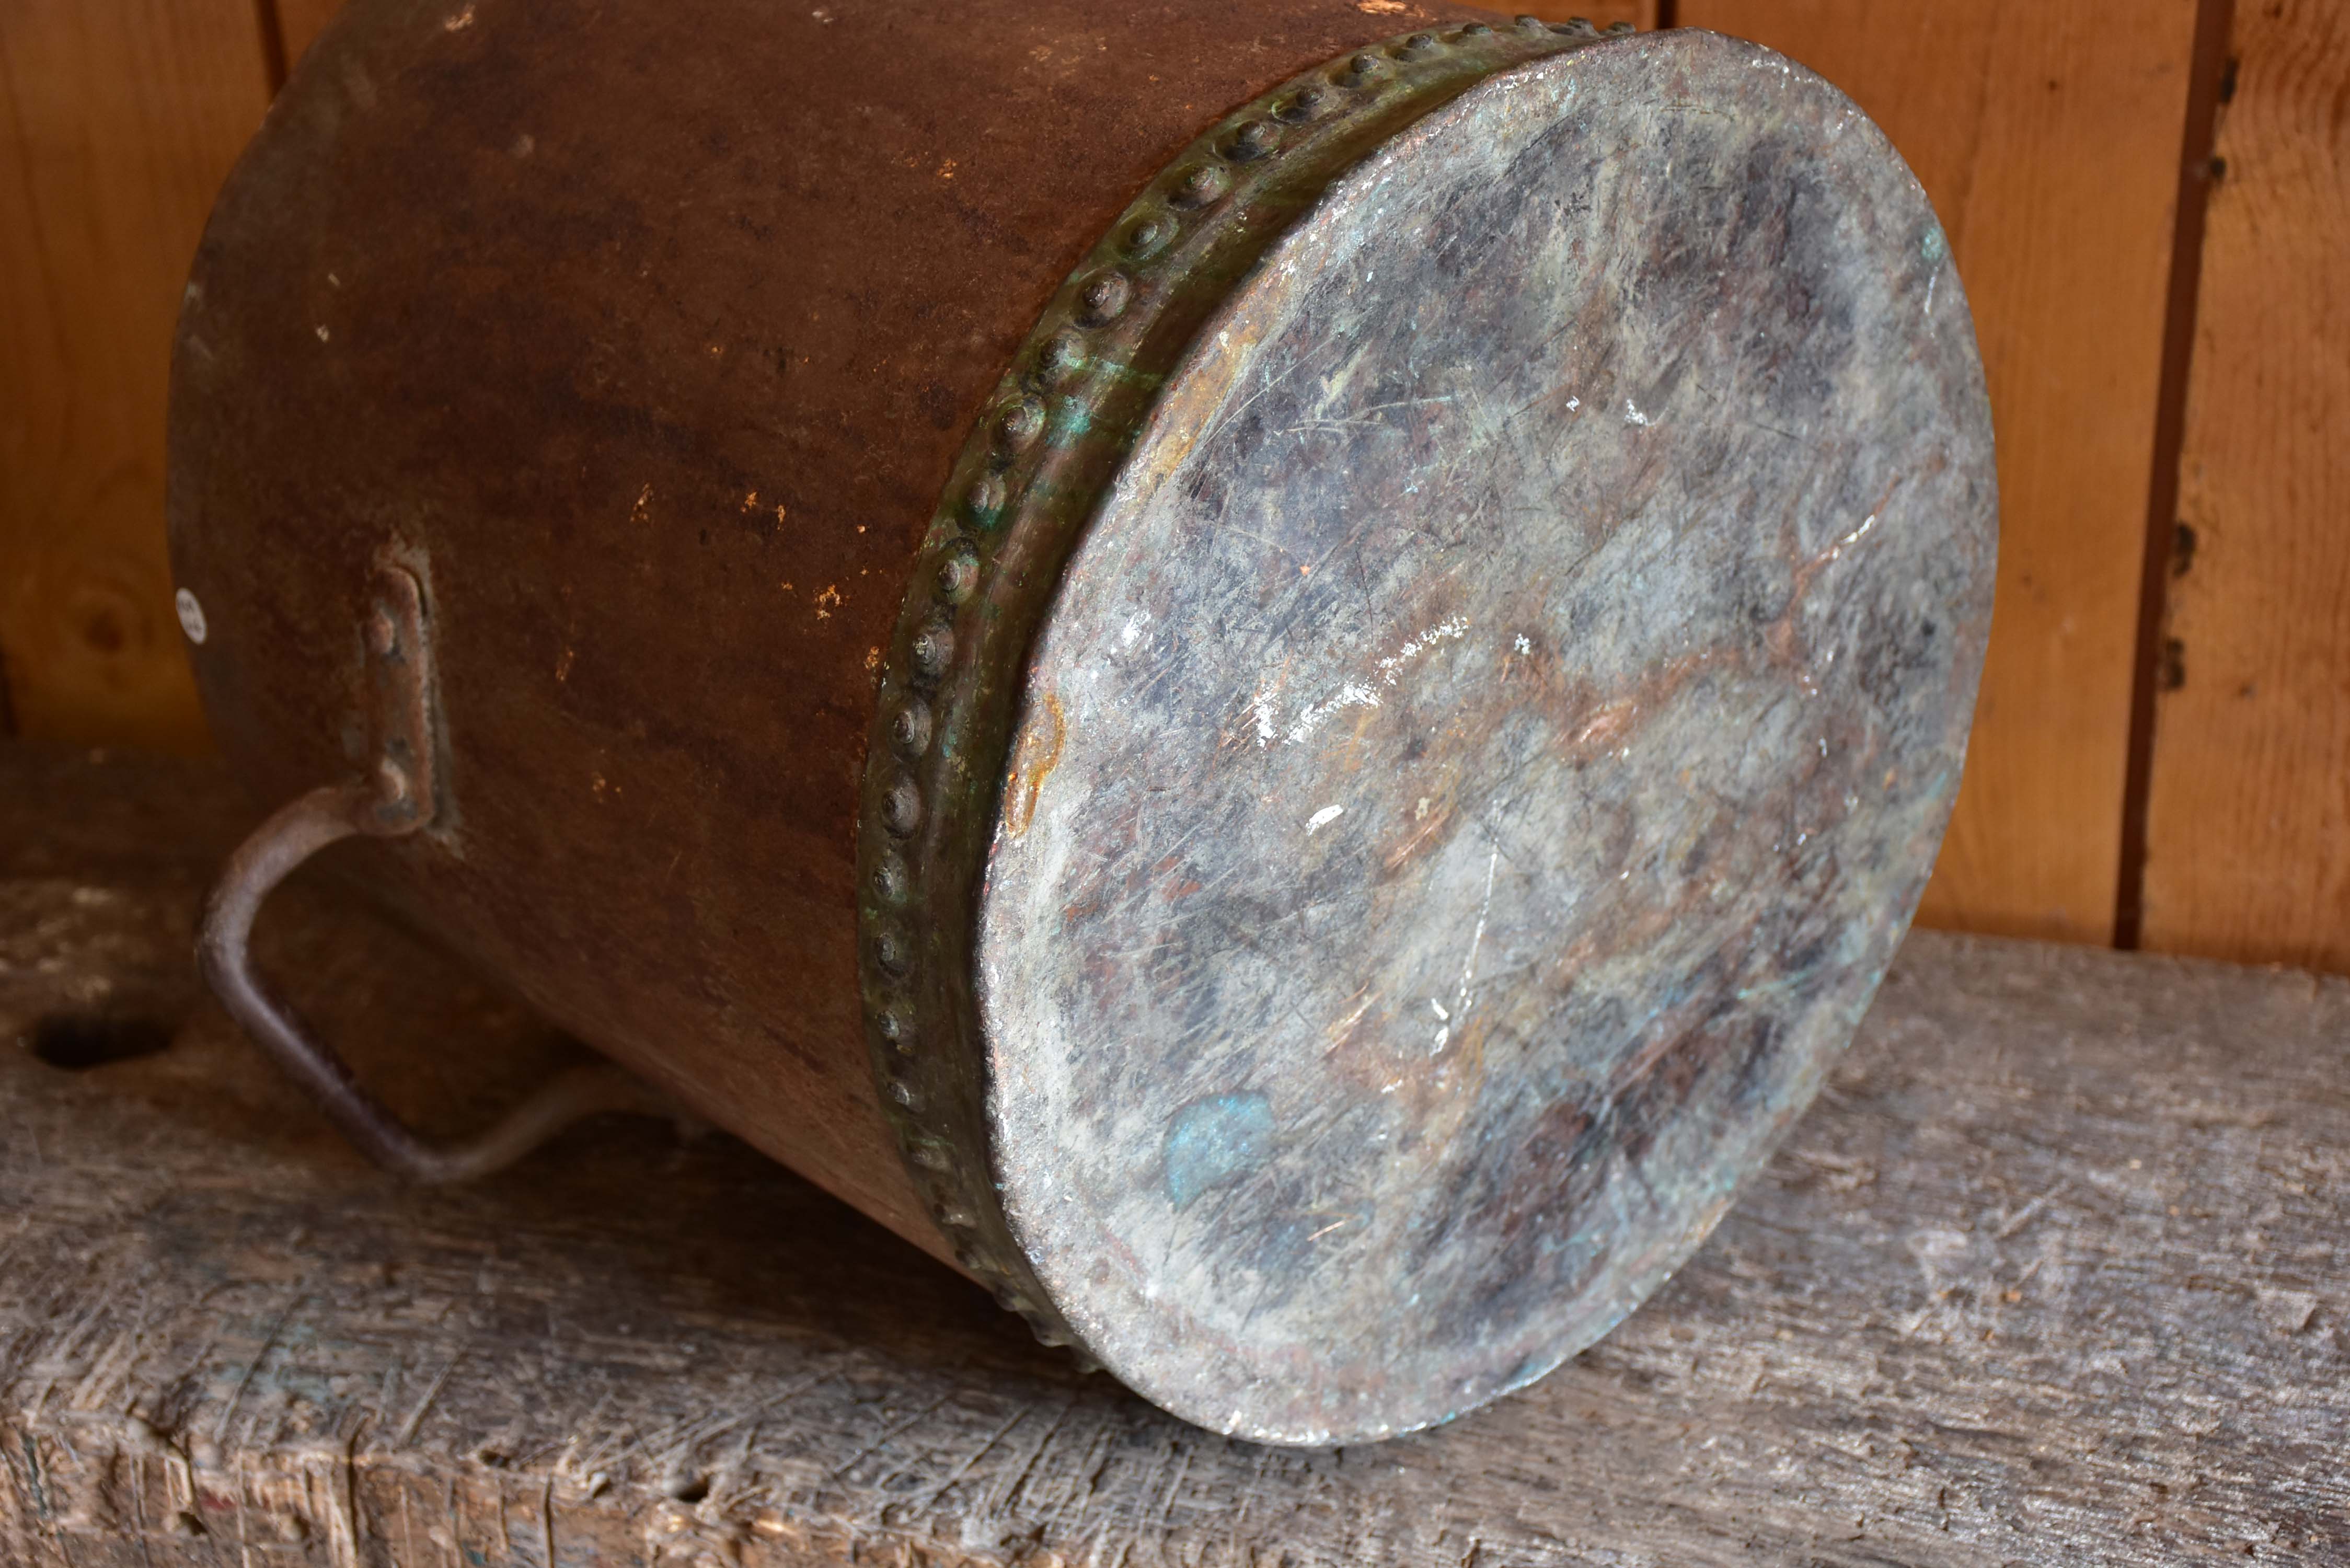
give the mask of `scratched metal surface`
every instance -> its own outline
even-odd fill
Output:
[[[1869,1002],[1922,888],[1956,785],[1991,608],[1996,506],[1989,416],[1965,299],[1926,198],[1882,136],[1828,85],[1753,46],[1681,36],[1559,56],[1471,92],[1386,146],[1290,234],[1200,339],[1072,562],[1037,648],[979,918],[995,1168],[1011,1226],[1081,1341],[1133,1387],[1201,1425],[1276,1442],[1361,1440],[1439,1421],[1538,1376],[1617,1324],[1690,1254],[1812,1096]]]
[[[895,645],[884,650],[858,843],[862,968],[875,1075],[917,1185],[960,1265],[1053,1345],[1072,1340],[1009,1231],[997,1198],[986,1112],[987,1064],[972,982],[973,900],[1000,813],[1025,657],[1051,605],[1063,566],[1203,325],[1330,185],[1406,127],[1471,88],[1527,61],[1572,49],[1623,47],[1630,28],[1601,35],[1587,22],[1550,25],[1529,16],[1503,28],[1480,23],[1409,34],[1319,67],[1234,110],[1200,135],[1107,231],[1005,369],[993,415],[976,428],[944,493],[900,616]]]

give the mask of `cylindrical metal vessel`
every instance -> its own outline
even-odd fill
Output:
[[[776,7],[743,0],[353,0],[306,57],[221,197],[194,267],[174,358],[169,521],[199,680],[223,750],[267,798],[383,771],[269,870],[341,830],[374,833],[350,873],[576,1033],[938,1256],[1188,1419],[1274,1442],[1357,1441],[1439,1421],[1534,1378],[1607,1330],[1692,1250],[1812,1094],[1884,974],[1948,819],[1989,619],[1995,509],[1989,421],[1966,305],[1929,204],[1879,132],[1828,86],[1763,49],[1704,34],[1611,35],[1455,8],[1271,0],[1150,9],[1049,0]]]

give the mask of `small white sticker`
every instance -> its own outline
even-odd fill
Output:
[[[192,644],[201,645],[205,641],[208,628],[204,611],[193,593],[182,587],[174,595],[174,604],[179,622],[187,638]]]

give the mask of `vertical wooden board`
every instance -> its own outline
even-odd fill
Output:
[[[2069,0],[2028,6],[1941,0],[1892,7],[1856,0],[1683,0],[1679,21],[1751,37],[1790,55],[1834,81],[1885,128],[1936,202],[1970,296],[1987,369],[2000,449],[2002,556],[1992,639],[1962,794],[1920,920],[1929,924],[2095,943],[2111,940],[2115,910],[2137,629],[2181,143],[2193,47],[2194,0],[2141,0],[2127,6]]]
[[[298,63],[301,56],[323,27],[341,7],[342,0],[269,0],[275,8],[286,63],[289,66]],[[462,10],[461,0],[452,0],[452,11]]]
[[[2210,187],[2181,461],[2180,504],[2150,773],[2143,943],[2152,948],[2341,971],[2350,967],[2350,23],[2336,0],[2264,0],[2235,7],[2231,96],[2219,110],[2219,177]]]
[[[266,106],[266,88],[256,14],[249,0],[8,0],[0,6],[0,645],[16,726],[28,735],[200,748],[204,733],[173,607],[162,528],[163,437],[169,348],[188,265],[215,191]]]

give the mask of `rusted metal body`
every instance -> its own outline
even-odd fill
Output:
[[[589,1042],[992,1288],[1007,1304],[1191,1420],[1272,1441],[1345,1441],[1426,1425],[1523,1383],[1607,1330],[1692,1248],[1807,1098],[1867,1001],[1919,892],[1953,793],[1988,618],[1994,512],[1987,412],[1963,299],[1924,197],[1876,130],[1831,88],[1762,50],[1702,35],[1612,36],[1453,8],[1372,13],[1336,0],[1253,0],[1161,15],[1061,1],[779,12],[742,0],[355,0],[308,56],[223,196],[194,267],[175,361],[170,504],[176,571],[200,607],[199,679],[221,743],[265,798],[309,798],[384,759],[369,598],[389,557],[421,593],[435,712],[426,808],[350,852],[349,873]]]

